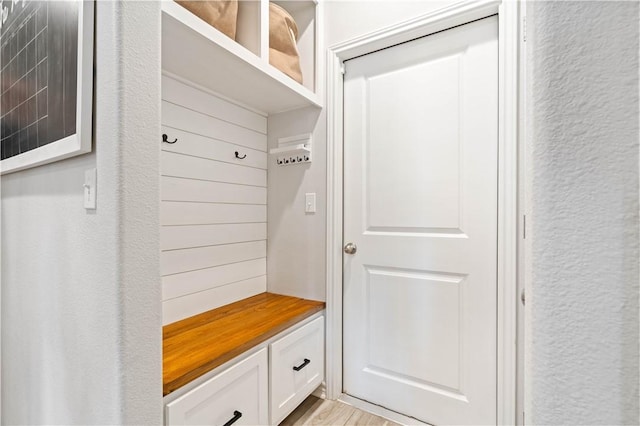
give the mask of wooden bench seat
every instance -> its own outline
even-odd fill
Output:
[[[168,325],[163,327],[163,395],[166,395],[303,320],[324,309],[326,303],[293,297],[267,293],[263,293]]]

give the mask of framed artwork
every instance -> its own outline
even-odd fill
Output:
[[[91,151],[92,127],[93,62],[94,1],[70,0],[62,1],[0,0],[0,175],[52,162]]]

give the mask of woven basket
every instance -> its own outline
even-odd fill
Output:
[[[290,14],[283,8],[273,3],[270,3],[269,15],[270,19],[269,34],[269,63],[299,83],[303,81],[300,63],[300,59],[297,47],[298,29],[296,23]]]
[[[229,37],[235,40],[236,35],[238,8],[237,0],[200,1],[176,0],[176,2],[209,24]]]

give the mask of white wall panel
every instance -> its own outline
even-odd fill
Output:
[[[192,133],[186,131],[163,126],[161,131],[166,134],[171,134],[172,140],[177,139],[180,141],[173,144],[163,143],[162,146],[163,151],[173,152],[235,164],[254,167],[263,169],[267,169],[267,153],[259,150],[250,149],[243,146],[226,142]],[[240,157],[247,156],[244,158],[240,159],[235,156],[236,151]]]
[[[163,323],[167,324],[266,291],[267,183],[267,118],[164,75],[162,93],[162,132],[168,135],[169,140],[178,139],[174,144],[161,143],[161,178],[160,239],[163,303]],[[247,158],[239,159],[234,155],[236,151]]]
[[[266,206],[257,204],[231,204],[211,203],[189,202],[171,202],[167,201],[162,203],[160,215],[161,221],[161,225],[183,225],[216,224],[251,223],[266,222],[267,218]]]
[[[161,253],[161,273],[163,276],[173,274],[238,262],[266,257],[266,240],[257,241],[224,245],[165,251]]]
[[[205,225],[162,226],[160,239],[161,250],[170,250],[226,244],[251,241],[266,240],[266,223],[259,223],[257,224],[227,224]]]
[[[259,150],[266,151],[266,138],[264,133],[257,132],[238,125],[209,116],[178,105],[163,101],[162,104],[162,125],[185,130],[205,136]]]
[[[248,186],[216,182],[192,180],[187,178],[165,177],[161,177],[161,201],[178,201],[209,202],[243,204],[261,204],[266,205],[267,201],[267,189],[263,187]]]
[[[265,170],[219,162],[216,162],[211,160],[163,151],[161,154],[161,172],[163,176],[169,176],[220,182],[259,186],[266,186],[266,172]]]
[[[163,300],[167,300],[225,285],[265,275],[266,273],[266,258],[258,259],[235,263],[178,274],[166,276],[162,278],[162,288]]]
[[[224,100],[167,76],[162,76],[162,99],[168,102],[186,107],[207,115],[262,133],[266,134],[267,130],[267,121],[266,117]]]
[[[258,277],[216,288],[168,300],[163,301],[163,324],[167,324],[219,307],[266,291],[266,275]]]

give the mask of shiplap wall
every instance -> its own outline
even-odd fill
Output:
[[[168,135],[169,140],[178,139],[176,144],[162,143],[161,162],[161,263],[164,325],[169,323],[266,291],[267,185],[267,118],[166,76],[162,77],[162,132]],[[248,157],[241,160],[235,158],[235,151]]]

